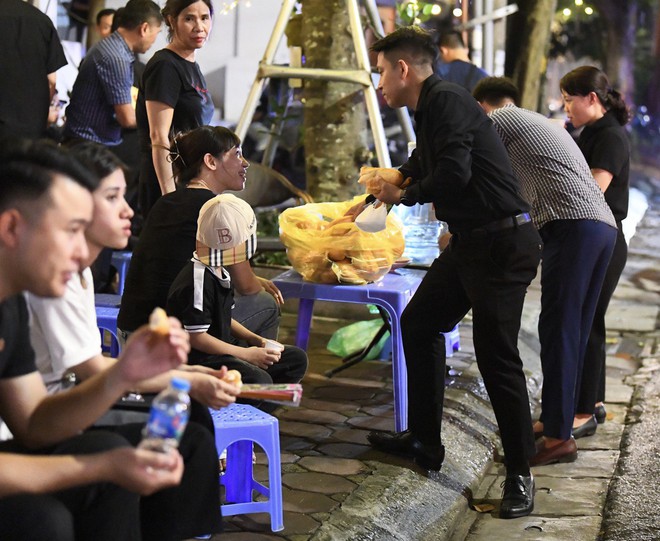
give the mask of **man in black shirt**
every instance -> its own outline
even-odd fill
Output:
[[[51,20],[37,8],[22,0],[3,0],[0,12],[0,73],[2,77],[0,84],[0,136],[39,138],[45,135],[50,103],[55,93],[56,71],[67,63],[59,38]]]
[[[88,252],[84,232],[92,217],[93,204],[90,190],[94,184],[87,171],[65,152],[43,142],[0,141],[0,414],[15,438],[0,444],[0,536],[3,540],[24,539],[55,539],[140,540],[140,494],[146,495],[179,483],[184,468],[180,453],[165,454],[132,448],[123,437],[102,431],[82,432],[141,379],[153,376],[185,362],[189,346],[186,334],[173,319],[169,338],[156,339],[147,327],[139,331],[114,365],[72,389],[53,396],[47,396],[29,340],[28,314],[22,289],[44,297],[62,296],[69,278],[78,271]]]
[[[472,308],[474,343],[477,361],[497,419],[505,453],[507,472],[500,515],[503,519],[527,515],[532,511],[534,485],[528,462],[535,450],[525,377],[517,346],[523,302],[527,287],[535,275],[540,258],[541,240],[529,217],[529,206],[522,198],[505,149],[490,121],[470,94],[462,87],[443,81],[432,72],[435,50],[430,34],[413,26],[397,30],[371,46],[378,54],[379,87],[390,107],[407,106],[415,110],[417,145],[409,160],[400,168],[401,179],[411,179],[406,189],[377,178],[367,183],[368,190],[384,203],[408,205],[433,202],[438,219],[447,222],[453,235],[450,246],[433,263],[401,318],[402,337],[408,370],[409,430],[399,433],[371,432],[369,440],[375,448],[412,457],[423,467],[437,471],[445,459],[440,434],[444,393],[445,353],[443,332],[449,332]]]

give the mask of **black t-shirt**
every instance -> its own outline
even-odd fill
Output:
[[[604,169],[613,175],[611,182],[604,194],[606,200],[612,211],[617,222],[621,222],[627,215],[628,210],[629,190],[630,148],[628,137],[624,129],[615,118],[613,114],[608,112],[603,117],[592,124],[585,127],[578,138],[578,145],[582,151],[591,169]]]
[[[47,75],[56,71],[67,63],[63,50],[55,29],[49,17],[33,6],[21,0],[3,0],[0,12],[0,73],[2,77],[0,84],[0,137],[4,136],[38,138],[44,136],[50,102],[50,94]]]
[[[414,183],[407,189],[406,197],[413,202],[434,202],[437,219],[447,222],[452,233],[477,228],[489,222],[529,211],[531,206],[521,196],[519,183],[512,170],[507,152],[491,121],[468,91],[458,85],[441,80],[437,75],[431,75],[424,82],[415,113],[417,141],[416,149],[408,160],[400,169],[404,178],[411,177]]]
[[[206,332],[212,336],[226,342],[231,342],[231,312],[234,300],[233,289],[228,281],[223,284],[208,267],[203,269],[203,300],[201,309],[195,307],[194,282],[195,263],[189,261],[175,279],[169,291],[167,303],[167,312],[180,320],[185,330],[192,333],[199,332]],[[192,348],[188,360],[190,364],[200,364],[211,355]],[[198,268],[204,266],[198,263]]]
[[[156,306],[165,307],[169,288],[179,272],[191,258],[195,249],[195,238],[199,211],[206,201],[215,196],[210,190],[186,188],[167,194],[159,199],[152,208],[140,236],[139,241],[133,253],[126,280],[118,320],[118,327],[125,331],[134,331],[141,325],[146,323],[151,312]]]
[[[29,337],[29,318],[25,298],[20,294],[11,297],[0,303],[0,379],[7,379],[24,375],[37,371],[35,363],[34,354]]]
[[[139,84],[139,90],[136,108],[136,117],[142,151],[151,155],[149,128],[145,101],[156,101],[164,103],[175,109],[169,135],[187,131],[209,123],[213,115],[214,107],[211,95],[208,91],[205,79],[197,63],[187,61],[168,49],[162,49],[154,54],[147,64]]]

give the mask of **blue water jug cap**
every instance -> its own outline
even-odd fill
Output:
[[[180,391],[187,392],[189,391],[191,386],[189,381],[181,378],[172,378],[171,383],[171,387],[176,390]]]

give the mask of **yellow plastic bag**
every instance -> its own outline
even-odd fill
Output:
[[[362,284],[379,280],[389,271],[393,263],[401,256],[405,247],[401,221],[391,213],[387,216],[387,227],[383,231],[372,233],[362,231],[344,214],[354,205],[364,199],[364,194],[346,202],[314,203],[287,209],[279,216],[280,237],[287,250],[288,257],[292,265],[306,280],[319,283]]]

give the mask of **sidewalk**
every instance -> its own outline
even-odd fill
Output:
[[[371,450],[365,437],[371,429],[394,429],[390,363],[379,361],[365,361],[328,380],[323,373],[340,362],[324,348],[333,331],[348,321],[315,317],[309,352],[310,368],[304,382],[304,397],[300,408],[283,408],[278,411],[281,438],[285,530],[271,533],[267,514],[226,517],[226,533],[214,538],[232,541],[287,539],[291,541],[446,540],[591,540],[600,538],[603,514],[611,478],[615,477],[622,437],[631,402],[636,374],[642,362],[648,367],[656,353],[659,294],[658,265],[660,246],[657,233],[660,222],[659,185],[651,183],[651,205],[631,244],[628,264],[608,314],[609,327],[607,401],[608,419],[595,436],[578,440],[581,454],[575,463],[534,468],[537,487],[535,512],[529,517],[507,521],[496,518],[503,476],[498,447],[497,426],[474,360],[469,317],[460,326],[461,350],[447,361],[457,374],[448,380],[442,436],[448,453],[441,471],[429,478],[411,462]],[[538,397],[541,374],[536,326],[540,307],[540,288],[537,280],[530,287],[525,306],[519,345],[527,374],[530,397]],[[294,340],[295,314],[284,315],[280,340],[290,343]],[[261,479],[266,477],[264,464],[256,466]],[[295,311],[295,300],[286,306]],[[265,455],[257,453],[260,464]]]

